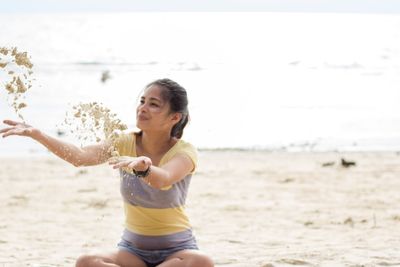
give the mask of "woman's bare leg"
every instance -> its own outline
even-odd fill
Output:
[[[116,252],[105,255],[84,255],[78,258],[75,266],[78,267],[146,267],[146,264],[137,256],[124,250],[120,250]]]
[[[214,264],[211,258],[197,250],[183,250],[175,253],[170,256],[161,264],[156,267],[214,267]]]

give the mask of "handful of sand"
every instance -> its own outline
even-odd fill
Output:
[[[21,108],[22,109],[28,106],[24,101],[25,99],[25,94],[32,86],[30,77],[33,73],[32,69],[33,65],[28,57],[27,52],[18,52],[17,47],[8,48],[4,47],[0,47],[0,78],[1,83],[0,86],[5,89],[8,94],[8,100],[10,104],[14,109],[19,118],[24,119],[20,112]]]
[[[121,122],[121,120],[116,117],[116,114],[111,112],[111,110],[105,107],[100,103],[94,102],[89,103],[81,103],[73,106],[71,111],[66,113],[66,117],[63,123],[63,125],[71,129],[70,132],[74,135],[81,141],[84,143],[89,142],[99,142],[102,140],[109,140],[113,141],[118,136],[118,132],[127,129],[127,126]]]

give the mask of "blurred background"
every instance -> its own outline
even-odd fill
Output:
[[[400,149],[400,3],[393,1],[310,1],[303,0],[269,1],[202,1],[198,3],[179,1],[110,1],[65,1],[19,0],[0,3],[0,47],[18,47],[19,51],[27,51],[33,64],[33,86],[26,94],[27,108],[22,110],[25,121],[51,134],[75,142],[75,137],[68,135],[68,130],[61,125],[70,106],[83,102],[100,102],[109,107],[131,129],[135,129],[135,109],[139,95],[146,85],[155,79],[169,77],[186,88],[189,96],[191,121],[183,137],[202,149],[264,149],[296,151],[347,151],[386,150],[395,151]],[[47,153],[45,149],[28,139],[11,137],[0,141],[0,154]],[[0,119],[19,119],[10,106],[4,86],[8,77],[0,68]]]

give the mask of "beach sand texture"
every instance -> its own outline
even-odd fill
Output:
[[[201,151],[199,168],[192,181],[187,206],[200,248],[213,258],[217,266],[238,267],[273,266],[400,266],[400,154],[393,152],[344,153],[334,152],[303,152],[299,153],[255,151]],[[3,157],[1,161],[0,178],[2,191],[0,195],[0,267],[39,266],[73,266],[76,258],[81,254],[105,252],[114,250],[123,230],[123,210],[119,190],[119,173],[106,165],[83,168],[76,168],[53,156],[35,156],[31,157]],[[357,162],[355,167],[344,168],[339,164],[342,157]],[[334,162],[334,166],[322,167],[325,162]]]

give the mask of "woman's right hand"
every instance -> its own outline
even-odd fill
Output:
[[[4,120],[3,123],[9,126],[0,130],[0,134],[3,138],[11,135],[26,136],[30,137],[45,146],[48,150],[64,160],[76,166],[90,166],[100,164],[106,162],[109,157],[109,149],[111,145],[108,141],[83,147],[79,147],[50,136],[27,124],[10,120]]]
[[[32,137],[36,130],[36,129],[31,126],[27,124],[10,120],[4,120],[3,123],[8,125],[11,126],[6,128],[0,129],[0,135],[1,133],[3,138],[11,135],[15,135]]]
[[[144,171],[148,169],[152,164],[152,162],[150,158],[144,156],[136,157],[118,156],[120,157],[115,157],[108,159],[109,165],[113,165],[113,169],[122,168],[126,167],[126,168],[130,169],[134,169],[136,171]]]

